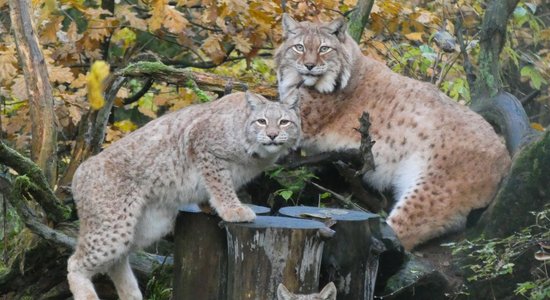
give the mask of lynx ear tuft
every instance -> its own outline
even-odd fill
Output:
[[[297,86],[297,87],[293,89],[288,93],[286,97],[280,99],[280,102],[285,105],[290,109],[294,110],[298,110],[301,98],[300,90],[299,89],[302,83],[301,81]]]
[[[266,103],[267,100],[261,96],[248,91],[245,92],[245,97],[248,105],[253,109],[255,109],[259,106]]]
[[[348,26],[346,21],[343,17],[335,20],[331,22],[325,26],[332,34],[336,35],[338,39],[342,42],[344,42],[346,37],[346,34]]]
[[[279,300],[290,299],[290,298],[292,295],[288,289],[281,283],[278,285],[277,292],[277,299]]]
[[[301,25],[288,14],[284,13],[283,16],[282,20],[283,30],[283,38],[286,39],[291,35],[295,35],[297,30],[299,27]]]
[[[324,287],[320,293],[321,299],[328,300],[336,300],[337,292],[336,286],[335,286],[333,282],[330,282]]]

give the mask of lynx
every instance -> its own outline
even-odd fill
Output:
[[[359,127],[358,119],[364,110],[371,116],[370,134],[375,143],[372,149],[376,169],[366,173],[363,179],[373,187],[380,190],[392,189],[395,203],[387,219],[405,248],[409,250],[423,242],[447,232],[463,228],[468,213],[473,209],[485,207],[491,200],[501,180],[507,173],[511,160],[508,152],[491,126],[481,117],[466,107],[455,102],[430,83],[421,82],[395,73],[383,64],[363,55],[357,43],[348,35],[346,22],[342,18],[326,23],[298,22],[284,14],[283,19],[284,41],[276,51],[275,56],[280,95],[283,99],[301,81],[301,110],[303,137],[302,147],[311,153],[358,148],[360,144],[360,134],[354,129]]]
[[[336,300],[337,291],[334,283],[330,282],[324,287],[320,293],[311,294],[307,295],[294,294],[289,291],[283,284],[279,284],[277,291],[277,300]]]
[[[97,273],[106,271],[114,283],[120,299],[143,299],[128,261],[129,251],[147,246],[170,231],[180,205],[208,201],[222,219],[229,222],[249,222],[255,220],[255,214],[249,207],[242,204],[237,197],[235,190],[267,168],[290,149],[297,146],[300,139],[300,124],[297,97],[284,103],[274,102],[250,93],[236,93],[206,104],[197,104],[154,120],[108,147],[104,151],[82,163],[75,174],[71,185],[80,220],[80,229],[76,251],[68,260],[68,281],[75,299],[98,299],[90,277]]]

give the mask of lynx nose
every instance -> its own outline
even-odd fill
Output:
[[[275,138],[279,135],[276,133],[268,133],[267,135],[271,140],[275,140]]]
[[[311,63],[307,63],[303,65],[309,70],[312,70],[315,66],[316,65]]]

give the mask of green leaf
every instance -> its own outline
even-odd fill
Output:
[[[537,69],[530,65],[523,67],[520,72],[521,76],[529,79],[530,86],[537,90],[540,89],[542,84],[547,84],[547,81],[545,80]]]
[[[288,200],[292,197],[293,193],[292,191],[288,190],[281,190],[283,191],[279,191],[278,195],[279,194],[283,199]]]
[[[320,198],[323,199],[329,198],[331,195],[331,193],[330,192],[327,192],[320,194]]]

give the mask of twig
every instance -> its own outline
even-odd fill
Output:
[[[294,169],[303,166],[312,165],[317,164],[321,162],[343,161],[350,164],[354,167],[360,168],[362,165],[361,157],[360,153],[358,149],[346,149],[346,150],[327,152],[322,153],[309,156],[301,156],[297,153],[293,153],[285,157],[277,163],[288,169]]]
[[[148,78],[141,89],[137,92],[131,96],[123,100],[123,104],[126,105],[133,103],[137,101],[144,95],[148,92],[151,87],[152,87],[154,80],[153,78]]]
[[[346,208],[352,208],[363,211],[367,211],[362,207],[358,205],[350,200],[351,196],[346,197],[335,192],[316,183],[312,181],[306,181],[311,184],[320,190],[324,192],[329,192],[340,204],[341,205]]]
[[[380,202],[379,199],[370,194],[364,187],[362,183],[362,176],[357,176],[357,171],[352,169],[346,164],[341,161],[337,161],[332,163],[337,170],[340,175],[344,178],[349,185],[349,187],[354,198],[362,203],[367,207],[370,212],[377,213],[381,211],[386,204],[384,202]]]
[[[473,70],[473,66],[470,60],[467,52],[467,48],[464,41],[462,23],[462,15],[458,14],[456,19],[455,30],[455,34],[460,47],[460,52],[463,56],[463,67],[466,74],[467,81],[470,89],[473,89],[475,84],[476,78],[475,72]]]

